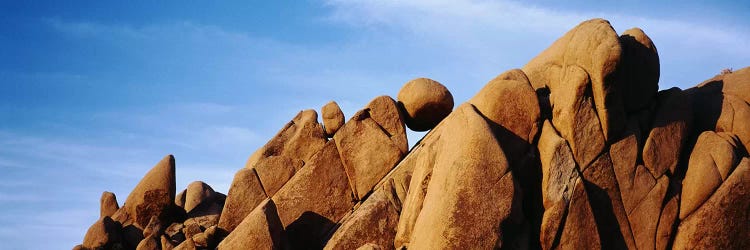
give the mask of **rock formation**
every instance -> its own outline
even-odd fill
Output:
[[[256,151],[234,177],[227,195],[214,191],[208,184],[196,181],[175,195],[175,160],[170,154],[149,171],[119,207],[114,193],[104,192],[101,198],[100,218],[90,227],[77,249],[548,249],[750,249],[750,160],[747,149],[750,144],[750,68],[724,73],[686,90],[674,88],[659,91],[659,57],[654,43],[642,29],[632,28],[618,35],[607,20],[593,19],[576,26],[521,68],[508,70],[490,81],[470,99],[454,108],[453,97],[444,85],[425,77],[406,82],[395,100],[388,96],[378,96],[347,120],[335,101],[321,107],[322,125],[315,110],[303,110],[262,147]],[[405,128],[429,132],[409,150]]]

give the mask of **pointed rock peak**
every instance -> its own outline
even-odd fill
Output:
[[[163,212],[169,210],[174,203],[176,186],[175,181],[175,159],[171,154],[166,156],[147,173],[130,193],[123,206],[124,212],[128,215],[120,221],[124,225],[134,223],[141,228],[145,227],[152,216],[166,216]]]
[[[270,140],[262,147],[255,152],[248,160],[245,167],[249,169],[253,167],[264,158],[283,155],[293,159],[300,159],[307,162],[312,155],[322,148],[327,140],[322,126],[317,120],[317,111],[310,109],[301,111],[289,122]]]
[[[169,154],[156,164],[141,180],[126,199],[126,205],[136,195],[140,195],[146,191],[156,189],[162,189],[167,191],[171,201],[174,200],[176,187],[175,176],[175,159],[173,155]]]
[[[102,195],[100,199],[100,217],[109,216],[113,216],[115,212],[119,209],[119,206],[117,202],[116,197],[114,193],[105,191]]]

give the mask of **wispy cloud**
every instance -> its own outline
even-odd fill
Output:
[[[750,64],[750,30],[746,27],[727,25],[706,24],[691,17],[671,19],[642,16],[637,13],[624,13],[614,9],[598,12],[564,10],[549,8],[531,3],[512,1],[478,1],[470,0],[448,1],[383,1],[331,0],[326,2],[334,10],[330,20],[381,32],[390,32],[410,36],[413,41],[430,40],[434,43],[444,44],[457,54],[468,54],[481,59],[482,55],[491,55],[479,60],[496,65],[503,65],[501,61],[493,60],[494,56],[513,61],[517,68],[532,55],[539,52],[556,38],[580,22],[591,18],[600,17],[610,20],[617,31],[621,32],[632,27],[641,27],[653,38],[660,52],[663,70],[662,78],[667,86],[679,83],[684,87],[690,86],[728,66],[743,67]],[[700,60],[701,63],[686,63],[686,60]],[[527,59],[518,59],[519,54]]]
[[[635,26],[642,27],[651,33],[688,43],[694,46],[704,46],[723,45],[714,48],[730,53],[742,53],[750,56],[750,35],[731,26],[715,27],[685,19],[678,20],[654,18],[615,12],[589,12],[549,9],[529,3],[510,1],[482,1],[470,0],[448,1],[429,1],[425,0],[409,1],[389,1],[333,0],[326,2],[336,10],[330,18],[354,25],[376,26],[385,25],[424,35],[429,35],[452,39],[457,43],[474,40],[479,36],[502,36],[499,31],[509,31],[545,34],[555,36],[584,20],[596,17],[609,18],[622,32],[626,28]],[[455,36],[458,34],[470,36]]]

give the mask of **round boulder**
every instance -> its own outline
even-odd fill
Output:
[[[447,116],[451,113],[454,103],[452,95],[446,87],[438,82],[427,78],[417,78],[406,83],[399,92],[397,98],[404,111],[406,124],[411,130],[418,131],[426,131],[433,128]]]
[[[343,113],[339,106],[335,101],[331,101],[322,107],[321,111],[325,134],[329,137],[333,137],[333,133],[334,134],[343,126],[345,122],[345,118]]]

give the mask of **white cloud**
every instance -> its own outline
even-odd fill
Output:
[[[552,41],[577,24],[585,20],[597,17],[608,19],[619,33],[631,27],[641,27],[651,36],[659,50],[662,64],[662,87],[677,84],[684,88],[712,76],[725,66],[738,68],[750,65],[750,28],[704,22],[687,15],[684,19],[671,19],[642,16],[637,13],[622,13],[616,9],[598,12],[563,10],[514,1],[479,1],[469,0],[447,1],[401,1],[391,0],[383,1],[331,0],[326,2],[333,10],[332,21],[387,34],[386,36],[409,37],[404,43],[425,42],[441,45],[448,49],[437,52],[446,54],[451,53],[458,59],[463,55],[475,59],[473,71],[495,70],[496,74],[513,67],[519,67],[549,45]],[[497,67],[485,69],[487,64]]]
[[[327,4],[334,7],[333,20],[345,22],[354,25],[372,26],[377,25],[385,25],[424,35],[430,35],[447,38],[458,39],[455,43],[461,44],[465,41],[474,40],[483,33],[499,36],[503,35],[498,31],[510,31],[546,34],[556,37],[582,21],[597,17],[608,19],[617,27],[623,28],[620,32],[627,28],[635,26],[643,27],[649,33],[658,34],[696,46],[707,46],[717,44],[725,46],[714,48],[728,52],[750,55],[750,38],[747,33],[728,27],[707,26],[687,19],[683,20],[660,19],[612,12],[584,12],[556,10],[513,1],[477,1],[473,0],[443,1],[430,1],[426,0],[408,1],[389,0],[385,1],[331,0]],[[456,36],[460,34],[470,36]]]

